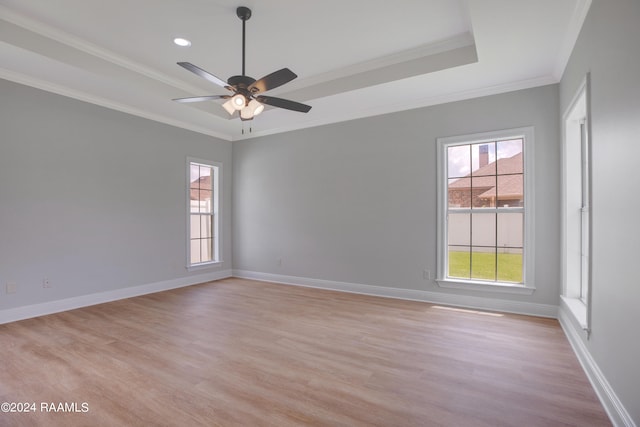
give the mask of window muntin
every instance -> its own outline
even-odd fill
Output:
[[[474,285],[490,284],[514,287],[533,288],[531,274],[526,274],[526,264],[531,261],[529,203],[531,197],[528,188],[531,184],[529,152],[525,147],[530,145],[533,138],[532,127],[481,134],[438,139],[439,163],[439,207],[438,283],[442,286],[454,283],[462,285],[466,283]]]
[[[204,265],[219,262],[219,169],[219,165],[213,163],[189,160],[188,214],[188,266]]]

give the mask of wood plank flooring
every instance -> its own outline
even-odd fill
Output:
[[[236,279],[227,279],[8,324],[0,326],[0,402],[34,402],[38,411],[30,413],[0,413],[0,426],[407,426],[606,426],[611,425],[556,320],[454,309],[427,304]],[[76,403],[78,412],[42,412],[41,403]],[[88,411],[82,412],[85,401]]]

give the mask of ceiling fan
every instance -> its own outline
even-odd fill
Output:
[[[294,79],[298,76],[288,68],[283,68],[257,80],[245,75],[245,23],[251,16],[251,9],[242,6],[237,8],[236,14],[242,21],[242,75],[231,76],[226,82],[210,73],[188,62],[177,62],[178,65],[207,80],[232,92],[232,95],[213,95],[173,99],[174,101],[186,103],[222,99],[228,100],[222,105],[231,116],[238,110],[241,120],[251,120],[264,110],[264,104],[285,109],[306,113],[310,110],[311,106],[285,99],[262,95],[262,93],[285,84]]]

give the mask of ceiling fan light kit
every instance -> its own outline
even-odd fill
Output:
[[[175,101],[184,103],[206,101],[216,99],[226,99],[222,106],[232,117],[237,110],[242,121],[251,120],[265,109],[265,104],[280,108],[306,113],[310,110],[311,106],[285,99],[261,95],[262,93],[283,85],[296,78],[298,76],[287,68],[283,68],[257,80],[245,75],[245,23],[251,16],[251,9],[242,6],[237,8],[236,14],[242,21],[242,74],[230,77],[227,82],[188,62],[177,62],[178,65],[207,80],[232,92],[234,95],[216,95],[182,98],[173,99]]]

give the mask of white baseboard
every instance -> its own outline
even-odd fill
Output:
[[[491,298],[487,298],[440,292],[435,292],[351,283],[282,275],[234,269],[232,276],[242,278],[292,285],[317,288],[384,297],[419,301],[478,309],[513,313],[553,318],[557,317],[558,310],[557,306]]]
[[[558,319],[576,355],[601,402],[614,426],[619,427],[636,427],[635,423],[619,399],[586,347],[580,335],[582,331],[577,323],[571,320],[572,315],[569,308],[564,301],[561,301]]]
[[[0,310],[0,324],[61,312],[84,307],[142,295],[164,291],[225,278],[233,276],[230,269],[202,274],[147,284],[69,298],[25,306],[2,310]]]

